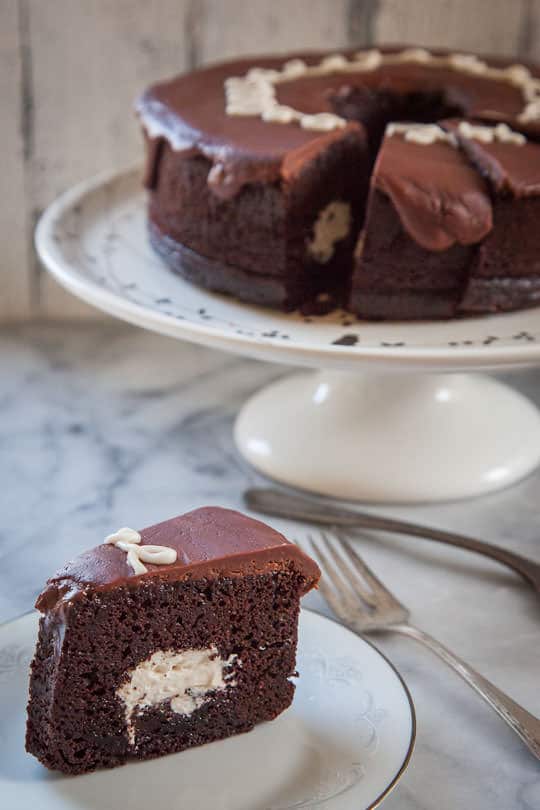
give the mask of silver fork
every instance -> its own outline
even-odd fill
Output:
[[[335,614],[344,624],[357,633],[386,632],[396,632],[410,637],[425,645],[448,665],[480,695],[520,737],[534,756],[540,759],[540,720],[523,708],[434,638],[409,623],[409,610],[395,598],[374,574],[346,539],[336,534],[332,543],[326,533],[321,532],[319,542],[310,534],[308,540],[313,556],[317,558],[323,574],[319,587],[325,599]]]

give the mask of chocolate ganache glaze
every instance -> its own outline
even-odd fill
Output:
[[[496,231],[508,227],[499,207],[494,214],[494,198],[505,194],[514,200],[538,197],[540,121],[540,69],[533,65],[467,54],[398,46],[343,54],[295,53],[282,57],[256,57],[212,66],[150,87],[136,103],[147,144],[146,185],[150,191],[149,226],[151,244],[170,267],[190,281],[250,303],[292,309],[325,300],[365,318],[445,318],[531,306],[538,302],[537,268],[516,286],[507,277],[524,274],[525,260],[513,273],[514,247]],[[494,258],[503,265],[494,284],[505,291],[493,297],[484,283],[476,287],[474,308],[461,299],[469,297],[468,279],[478,273],[478,256],[487,240],[499,246],[490,260],[489,278],[495,278]],[[523,231],[527,258],[538,250],[529,225]],[[463,133],[483,129],[498,134],[472,140]],[[518,216],[512,207],[504,217]],[[410,138],[411,121],[418,129]]]
[[[386,194],[392,201],[405,228],[418,244],[430,251],[444,251],[456,243],[467,245],[479,242],[492,229],[492,210],[488,187],[480,175],[464,160],[455,143],[435,138],[427,151],[424,144],[407,140],[404,134],[399,132],[393,133],[389,127],[389,137],[385,139],[384,149],[374,170],[373,181],[374,187]]]
[[[147,528],[140,532],[141,546],[156,545],[174,549],[177,554],[176,562],[169,565],[148,564],[146,573],[137,576],[128,563],[126,553],[110,543],[105,543],[83,553],[68,563],[48,581],[44,590],[37,599],[36,606],[40,611],[45,612],[94,591],[104,591],[122,585],[138,584],[149,578],[171,579],[176,580],[214,578],[221,576],[231,577],[272,570],[273,566],[292,566],[304,575],[306,592],[318,581],[319,573],[316,564],[295,545],[269,526],[233,510],[216,507],[205,507]]]

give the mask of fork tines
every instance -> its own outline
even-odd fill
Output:
[[[346,538],[342,534],[337,532],[330,537],[327,532],[321,531],[316,538],[313,532],[308,533],[307,542],[313,555],[317,558],[323,574],[319,586],[322,594],[336,615],[348,623],[360,625],[362,629],[373,629],[377,626],[382,627],[407,618],[408,612],[375,575]]]

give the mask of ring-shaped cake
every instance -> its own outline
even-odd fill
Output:
[[[366,319],[433,319],[511,310],[536,305],[540,299],[540,233],[535,224],[540,208],[540,68],[504,60],[416,48],[395,47],[340,54],[291,54],[285,57],[258,57],[209,67],[150,87],[136,103],[147,142],[146,184],[149,190],[149,226],[151,243],[171,268],[199,286],[233,295],[242,301],[285,309],[323,310],[338,304]]]

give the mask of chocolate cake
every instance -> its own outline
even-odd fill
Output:
[[[36,652],[31,671],[26,746],[48,768],[75,774],[178,751],[249,730],[257,723],[274,718],[288,706],[293,698],[299,598],[317,583],[320,572],[314,562],[270,527],[231,510],[207,507],[142,530],[121,529],[97,547],[77,557],[49,580],[36,605],[42,613]]]
[[[286,57],[256,58],[216,65],[150,87],[136,104],[147,142],[146,184],[149,190],[150,242],[173,270],[209,289],[232,294],[243,301],[290,309],[320,297],[343,304],[364,318],[442,318],[529,306],[538,302],[540,275],[527,257],[536,254],[535,238],[528,227],[517,224],[522,211],[534,211],[533,188],[539,169],[535,139],[540,139],[540,70],[534,66],[465,54],[396,47],[338,54],[291,54]],[[449,120],[496,129],[501,123],[525,141],[512,145],[520,179],[501,183],[464,136],[451,141],[430,137]],[[417,127],[411,140],[408,128],[396,132],[395,121],[426,126],[427,140]],[[451,213],[433,209],[450,201]],[[389,185],[389,166],[398,171]],[[479,216],[478,221],[466,222],[469,212]],[[513,234],[519,234],[519,260]],[[515,170],[502,168],[508,179]],[[516,149],[528,156],[516,158]]]

